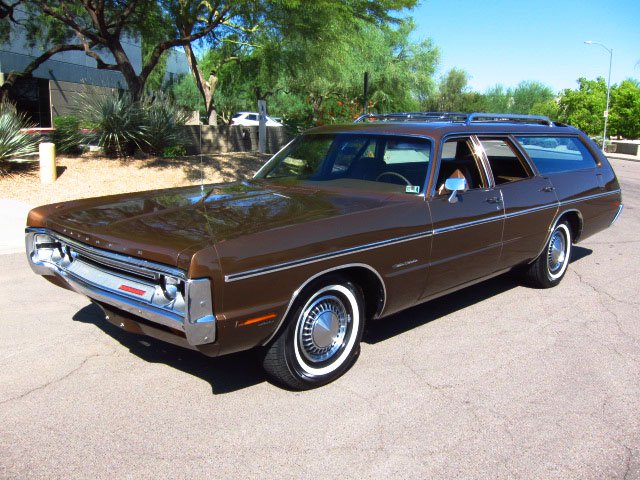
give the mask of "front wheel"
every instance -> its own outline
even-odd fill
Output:
[[[549,288],[557,285],[562,279],[565,274],[570,259],[572,240],[571,229],[567,222],[561,222],[556,225],[543,251],[535,261],[529,265],[525,275],[526,282],[537,288]]]
[[[362,293],[358,286],[338,275],[330,275],[313,283],[303,291],[287,318],[285,328],[267,350],[263,364],[266,371],[277,381],[292,389],[303,390],[320,386],[335,380],[351,367],[359,355],[361,338],[364,325],[364,303]]]

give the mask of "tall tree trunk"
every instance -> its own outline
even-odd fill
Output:
[[[311,94],[310,99],[312,104],[313,110],[313,123],[317,125],[320,118],[320,110],[324,97],[320,95]]]
[[[213,95],[219,78],[212,72],[209,77],[209,81],[206,81],[190,43],[184,46],[186,59],[197,87],[204,101],[205,109],[208,119],[209,125],[217,126],[217,113],[213,99]],[[180,33],[185,36],[185,31]]]
[[[144,91],[144,85],[147,78],[143,78],[136,73],[134,68],[119,39],[112,36],[110,36],[107,47],[114,57],[119,70],[122,74],[126,82],[131,95],[135,101],[140,100]]]

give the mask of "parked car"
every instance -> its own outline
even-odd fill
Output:
[[[239,112],[234,114],[231,120],[231,125],[254,126],[259,126],[259,114],[254,112]],[[266,118],[266,126],[283,126],[282,123],[267,115]]]
[[[580,130],[539,117],[479,114],[404,114],[365,116],[356,124],[315,128],[300,136],[267,162],[250,181],[154,191],[72,201],[34,208],[27,217],[26,250],[32,269],[55,284],[86,295],[104,310],[109,321],[127,331],[140,333],[215,356],[258,347],[264,350],[263,366],[272,377],[291,389],[308,389],[332,381],[349,369],[358,357],[364,324],[513,269],[522,269],[529,284],[542,288],[557,286],[568,268],[573,244],[611,226],[622,210],[620,186],[611,166],[595,144]]]

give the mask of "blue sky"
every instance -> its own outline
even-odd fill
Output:
[[[609,66],[609,53],[599,46],[583,44],[586,39],[602,43],[613,50],[612,85],[630,77],[640,79],[640,0],[554,0],[422,0],[421,4],[411,13],[417,24],[415,39],[430,38],[439,47],[441,58],[439,75],[454,67],[461,68],[469,72],[471,88],[480,92],[498,83],[513,87],[523,80],[538,80],[548,85],[555,91],[577,87],[576,80],[582,76],[593,79],[600,75],[606,78]]]

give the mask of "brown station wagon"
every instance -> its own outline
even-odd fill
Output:
[[[252,180],[229,184],[188,187],[71,201],[34,208],[27,217],[26,250],[32,269],[55,284],[82,293],[103,308],[109,321],[130,332],[140,333],[215,356],[257,347],[264,349],[264,369],[281,384],[296,389],[312,388],[336,379],[354,364],[366,320],[388,316],[407,308],[518,267],[530,285],[542,288],[556,286],[566,272],[573,244],[610,226],[622,210],[620,186],[609,163],[593,142],[579,130],[538,117],[513,115],[420,113],[364,116],[352,125],[316,128],[295,139],[265,164]]]

